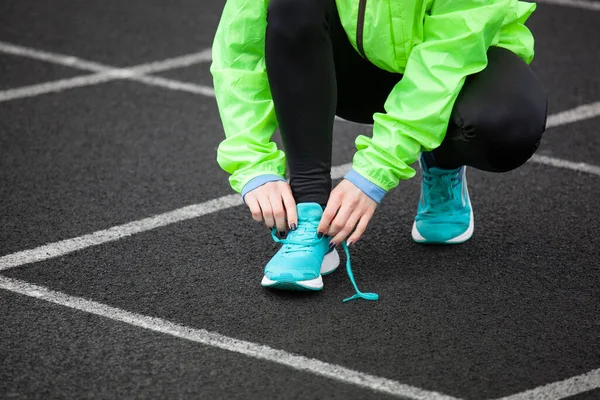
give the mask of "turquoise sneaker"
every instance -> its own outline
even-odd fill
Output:
[[[422,176],[421,194],[417,212],[412,230],[412,237],[415,242],[425,244],[456,244],[463,243],[470,239],[474,230],[473,213],[469,196],[465,174],[466,167],[450,170],[445,170],[434,167],[428,167],[422,155],[420,161]]]
[[[323,208],[317,203],[297,203],[298,225],[296,231],[290,231],[286,239],[280,239],[275,236],[275,229],[272,233],[273,239],[283,245],[266,266],[261,284],[265,287],[270,287],[285,290],[321,290],[323,286],[322,276],[332,272],[337,268],[340,262],[339,255],[335,249],[329,250],[330,239],[324,237],[318,238],[317,229],[323,214]]]

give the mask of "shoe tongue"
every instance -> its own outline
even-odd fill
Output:
[[[298,217],[299,221],[316,218],[320,219],[323,214],[323,208],[317,203],[297,203],[297,209]]]
[[[453,174],[457,173],[460,169],[461,168],[452,170],[443,169],[435,167],[432,167],[428,169],[428,173],[432,175],[440,176],[445,175]]]

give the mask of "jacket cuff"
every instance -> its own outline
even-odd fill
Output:
[[[360,189],[368,196],[379,204],[385,196],[387,192],[361,175],[352,168],[344,177],[344,179],[347,179]]]
[[[246,194],[255,189],[269,182],[278,181],[287,181],[282,177],[277,175],[269,174],[260,175],[252,179],[246,183],[242,189],[241,195],[245,204],[244,198]]]

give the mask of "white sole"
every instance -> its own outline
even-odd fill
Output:
[[[262,286],[267,287],[275,287],[287,290],[300,290],[304,289],[311,290],[319,290],[323,288],[322,275],[326,275],[333,272],[339,266],[340,260],[339,253],[335,249],[327,254],[325,256],[320,269],[320,274],[317,278],[309,280],[289,282],[275,281],[263,276],[261,283]]]
[[[413,222],[412,233],[412,237],[415,242],[427,244],[427,243],[436,244],[436,243],[443,244],[457,244],[464,243],[472,237],[474,230],[474,220],[473,211],[471,208],[470,217],[470,222],[467,230],[463,233],[455,237],[445,241],[441,242],[433,242],[429,241],[421,235],[417,228],[416,222],[417,221]]]

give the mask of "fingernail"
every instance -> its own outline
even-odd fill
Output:
[[[290,227],[290,230],[295,231],[297,229],[297,225],[294,223],[292,223]]]
[[[283,231],[279,231],[279,235],[282,239],[285,235],[285,232]]]
[[[329,246],[329,249],[332,249],[336,247],[336,243],[335,242],[331,242]]]
[[[349,248],[353,243],[353,241],[347,241],[347,243],[346,243]]]
[[[323,233],[322,232],[318,232],[318,237],[320,240],[323,236]]]

